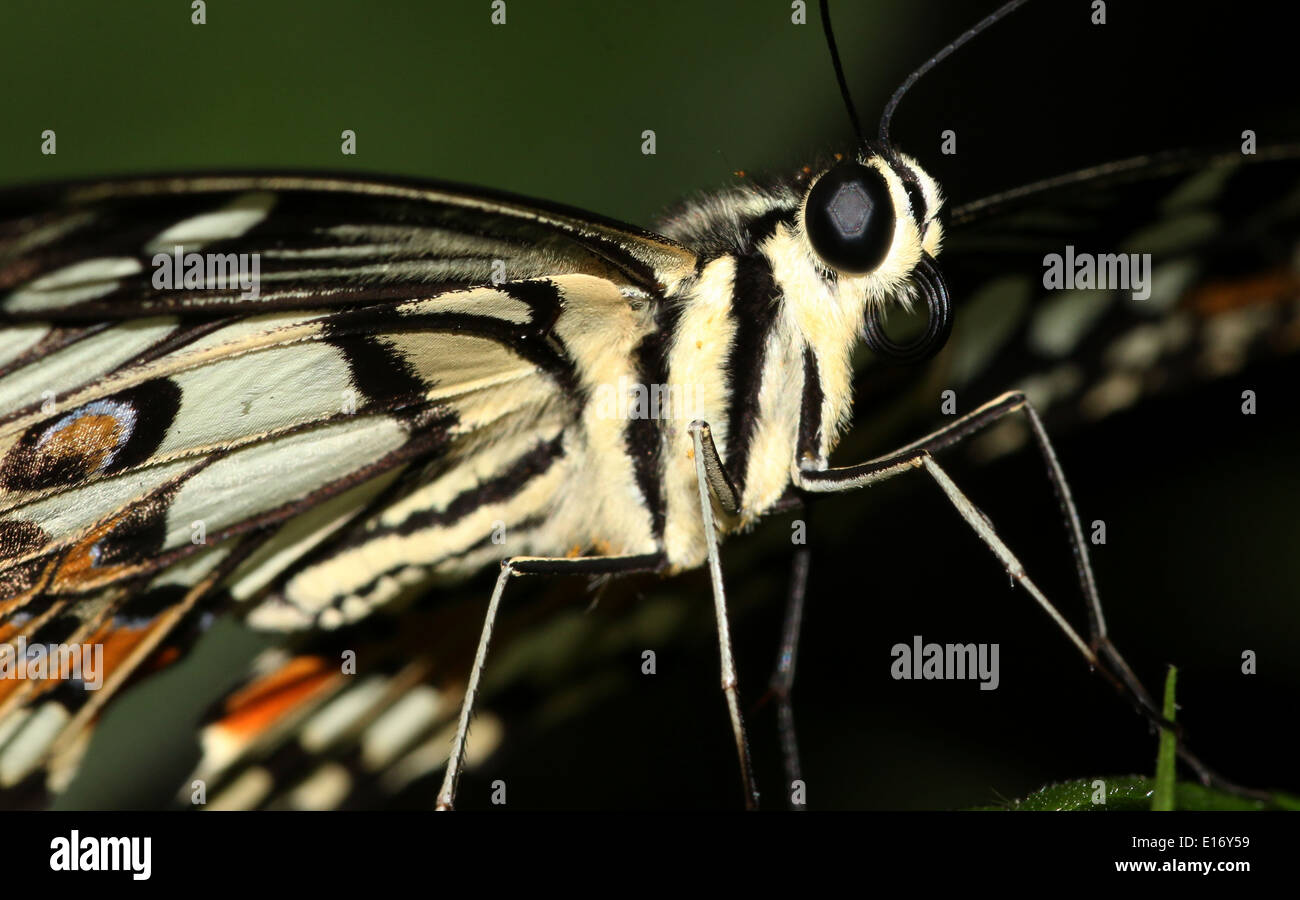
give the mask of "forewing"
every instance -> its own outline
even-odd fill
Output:
[[[153,178],[12,190],[0,198],[0,310],[5,318],[96,322],[180,312],[190,316],[358,305],[427,296],[430,287],[496,283],[565,274],[590,274],[650,294],[693,271],[694,257],[663,237],[579,211],[451,185],[300,175],[230,175]],[[261,284],[257,298],[244,289],[207,284],[202,288],[156,286],[158,255],[174,254],[178,246],[187,252],[259,254]]]
[[[376,526],[391,540],[442,524],[465,491],[497,479],[531,483],[517,468],[556,451],[579,406],[577,365],[564,342],[560,316],[654,304],[663,288],[692,270],[690,254],[655,236],[567,211],[445,188],[289,175],[150,179],[17,191],[0,198],[0,591],[0,636],[53,643],[97,639],[131,630],[131,649],[105,662],[110,689],[144,666],[177,625],[240,600],[263,626],[295,627],[353,622],[433,573],[457,574],[482,561],[486,528],[474,522],[458,543],[420,545],[421,559],[375,547]],[[113,691],[52,691],[49,682],[7,687],[0,699],[0,787],[13,787],[83,730]],[[309,576],[336,553],[349,551],[351,588]],[[204,267],[186,272],[190,254],[221,257],[242,281]],[[43,694],[60,708],[33,718],[32,703]],[[528,508],[548,502],[540,480]],[[172,281],[158,276],[172,262]]]

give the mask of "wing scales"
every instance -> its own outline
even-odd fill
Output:
[[[68,685],[22,686],[0,698],[0,791],[18,792],[52,760],[63,760],[63,782],[98,710],[121,684],[177,651],[170,637],[195,616],[237,602],[266,620],[290,596],[340,552],[366,580],[352,594],[331,584],[302,624],[354,621],[395,592],[386,588],[468,570],[503,552],[490,538],[497,517],[511,521],[513,543],[529,539],[561,481],[542,470],[561,456],[589,371],[578,357],[590,343],[577,317],[640,308],[638,329],[652,318],[643,307],[695,267],[690,253],[654,235],[568,211],[450,189],[296,175],[150,179],[17,191],[0,196],[0,575],[0,637],[95,642],[112,649],[108,688],[97,696]],[[176,252],[258,259],[260,282],[253,294],[210,270],[194,272],[190,285],[157,283],[158,255]],[[403,542],[411,550],[385,556],[381,542]],[[496,487],[513,475],[517,494]]]

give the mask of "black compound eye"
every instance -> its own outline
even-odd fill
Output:
[[[853,162],[846,161],[838,164],[823,175],[812,188],[806,200],[804,218],[806,232],[814,250],[830,267],[847,274],[860,275],[876,269],[884,260],[892,243],[896,216],[886,180],[879,170]]]

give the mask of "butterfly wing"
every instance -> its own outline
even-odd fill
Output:
[[[45,644],[91,642],[106,647],[104,687],[94,693],[53,679],[0,682],[0,786],[14,787],[90,722],[117,687],[156,655],[179,625],[237,600],[257,626],[336,626],[358,619],[437,574],[458,575],[527,545],[529,522],[542,515],[558,484],[544,477],[576,419],[585,375],[574,347],[591,339],[590,321],[622,322],[625,341],[649,326],[664,288],[694,270],[693,256],[660,237],[565,210],[448,188],[314,177],[240,176],[147,179],[17,191],[0,198],[0,617],[0,639]],[[511,533],[503,547],[483,540],[497,520]]]
[[[1055,179],[953,210],[951,265],[966,294],[967,340],[954,342],[947,375],[959,389],[981,395],[1014,386],[1026,390],[1049,424],[1059,430],[1085,424],[1134,405],[1145,397],[1231,374],[1252,362],[1291,353],[1300,347],[1300,274],[1296,268],[1296,249],[1300,240],[1300,147],[1285,146],[1253,156],[1181,153],[1138,158]],[[1064,255],[1068,246],[1081,253],[1138,255],[1151,261],[1142,289],[1045,290],[1043,278],[1049,254]]]

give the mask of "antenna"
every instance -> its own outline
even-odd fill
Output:
[[[820,0],[820,13],[828,48],[841,94],[847,110],[859,144],[865,143],[863,131],[848,88],[832,27],[829,9],[829,0]]]
[[[889,126],[894,112],[904,94],[924,75],[940,62],[974,37],[1028,1],[1026,0],[1011,0],[980,21],[935,54],[918,68],[898,87],[885,107],[879,126],[879,141],[887,148],[891,148],[889,133]],[[842,73],[836,56],[836,70],[840,75],[842,91],[844,90]],[[823,20],[825,21],[826,0],[822,0]],[[831,41],[831,53],[835,54],[834,42]]]

